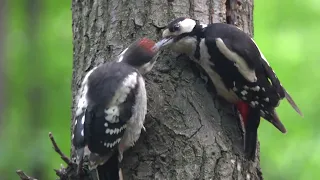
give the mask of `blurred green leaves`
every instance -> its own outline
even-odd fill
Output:
[[[254,38],[259,46],[279,77],[283,84],[299,106],[304,114],[304,118],[298,116],[287,102],[283,101],[277,111],[281,119],[287,128],[288,133],[283,135],[266,122],[261,123],[259,131],[259,138],[261,146],[261,163],[264,175],[266,179],[320,179],[320,173],[316,171],[320,168],[319,158],[320,140],[317,128],[319,124],[318,118],[320,115],[319,106],[320,94],[318,93],[320,76],[318,72],[319,64],[318,48],[317,47],[320,40],[320,21],[318,21],[320,14],[320,1],[315,0],[295,1],[286,0],[282,1],[273,0],[269,1],[256,0],[254,14],[255,36]]]
[[[53,167],[58,168],[62,162],[57,155],[52,149],[48,136],[48,132],[52,131],[55,135],[59,144],[64,152],[68,154],[70,145],[71,91],[72,67],[72,54],[71,1],[65,1],[61,0],[53,1],[36,1],[28,2],[20,0],[8,1],[10,10],[9,11],[7,24],[8,26],[6,38],[6,70],[5,68],[7,83],[6,89],[7,95],[7,105],[3,127],[1,127],[0,170],[0,179],[18,179],[14,171],[20,168],[43,179],[54,179]],[[39,172],[44,169],[44,174]]]

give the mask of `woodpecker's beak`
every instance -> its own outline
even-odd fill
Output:
[[[174,39],[175,35],[170,32],[169,29],[165,29],[163,32],[162,36],[163,38],[154,45],[153,50],[157,51],[162,49],[163,48],[164,48],[174,43]]]
[[[165,29],[162,34],[163,39],[158,42],[157,45],[159,42],[160,48],[162,48],[166,47],[174,43],[174,39],[175,35],[170,32],[169,29]]]
[[[165,47],[171,44],[172,44],[173,40],[173,38],[165,38],[159,41],[154,45],[153,50],[156,51],[160,50]]]

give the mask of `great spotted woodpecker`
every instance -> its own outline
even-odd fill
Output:
[[[144,38],[133,43],[118,56],[114,61],[105,63],[90,70],[85,76],[83,80],[78,94],[73,133],[72,136],[72,141],[76,151],[76,161],[79,165],[83,158],[87,158],[89,163],[88,168],[93,176],[93,179],[104,180],[110,179],[114,180],[121,179],[122,175],[119,166],[123,156],[123,152],[135,144],[139,137],[142,129],[147,111],[147,98],[144,79],[141,75],[151,70],[156,61],[154,57],[157,53],[160,46],[153,41],[146,38]]]
[[[194,61],[200,65],[206,72],[216,88],[217,94],[221,96],[229,102],[235,104],[243,120],[245,128],[245,154],[249,159],[254,160],[256,152],[257,135],[257,131],[260,121],[260,116],[270,122],[284,134],[286,129],[279,119],[275,109],[283,98],[286,98],[293,108],[302,116],[301,112],[291,97],[281,84],[275,73],[272,69],[264,56],[252,38],[235,26],[223,23],[203,24],[196,20],[189,18],[180,17],[169,23],[167,27],[163,32],[163,39],[158,42],[163,43],[163,47],[169,47],[173,50],[179,53],[185,53]]]

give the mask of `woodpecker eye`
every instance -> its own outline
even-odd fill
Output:
[[[175,32],[180,30],[180,25],[181,24],[177,23],[175,24],[170,27],[169,28],[170,33],[171,32]]]
[[[180,29],[180,24],[175,24],[173,27],[174,32],[175,31],[179,31]]]

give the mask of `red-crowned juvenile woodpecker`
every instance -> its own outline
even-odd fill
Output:
[[[158,52],[160,45],[149,39],[144,38],[133,43],[118,56],[115,61],[102,64],[90,70],[85,76],[78,94],[74,125],[74,130],[72,136],[72,141],[76,151],[76,160],[78,164],[86,157],[89,163],[88,168],[93,176],[93,179],[102,180],[114,180],[121,179],[121,172],[119,166],[123,156],[123,152],[135,144],[139,137],[142,129],[147,111],[147,98],[144,79],[141,75],[151,70],[156,61],[154,57]]]
[[[270,122],[284,134],[286,129],[279,119],[275,109],[279,104],[281,99],[286,98],[294,109],[302,116],[301,112],[291,97],[281,84],[279,80],[262,53],[252,38],[235,26],[223,23],[203,24],[196,20],[189,18],[180,17],[169,23],[167,27],[163,32],[163,39],[159,42],[163,43],[163,47],[169,47],[176,52],[188,54],[190,58],[201,66],[206,72],[217,90],[217,94],[221,96],[231,103],[235,104],[241,116],[245,126],[245,154],[249,159],[254,160],[255,156],[257,139],[257,131],[260,121],[260,116]]]

